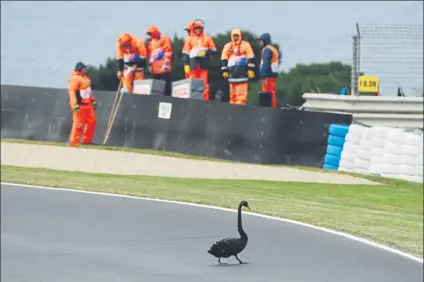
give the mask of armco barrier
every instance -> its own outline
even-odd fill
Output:
[[[331,124],[329,128],[329,134],[327,142],[327,147],[326,154],[324,158],[324,163],[323,168],[330,170],[338,170],[340,161],[341,155],[345,141],[345,137],[349,129],[349,125],[343,124]]]
[[[351,124],[349,128],[340,158],[340,162],[338,170],[372,175],[376,175],[423,183],[423,136],[422,132],[409,132],[404,129],[380,126],[368,127],[356,124]]]
[[[327,146],[328,128],[330,124],[337,123],[351,124],[352,115],[272,109],[263,107],[230,105],[226,103],[158,96],[126,95],[122,99],[107,145],[162,150],[254,163],[299,165],[321,167]],[[71,111],[68,104],[67,89],[36,88],[2,85],[1,93],[2,99],[2,138],[13,138],[34,140],[68,142],[71,125]],[[94,91],[99,104],[97,111],[97,127],[94,141],[98,144],[102,141],[115,93],[104,91]]]
[[[376,96],[356,96],[348,95],[305,93],[302,97],[306,100],[302,107],[308,111],[332,112],[345,113],[352,113],[354,121],[371,126],[381,125],[382,126],[392,126],[406,128],[423,128],[423,115],[424,109],[423,104],[424,102],[423,97],[398,97]]]

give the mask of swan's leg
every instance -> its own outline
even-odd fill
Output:
[[[221,262],[221,258],[219,258],[218,261],[219,264],[228,264],[226,263]]]
[[[236,259],[238,260],[240,264],[244,264],[244,262],[239,259],[237,255],[235,255]]]

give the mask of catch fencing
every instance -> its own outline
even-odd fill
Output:
[[[361,74],[378,77],[380,84],[379,90],[380,95],[389,96],[394,96],[398,95],[398,89],[406,96],[423,96],[423,25],[360,24],[356,23],[357,34],[353,36],[352,57],[352,66],[351,89],[353,95],[358,95],[358,79]]]

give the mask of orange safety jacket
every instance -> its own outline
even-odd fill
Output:
[[[254,53],[252,48],[249,42],[242,40],[242,35],[240,30],[234,29],[231,33],[231,42],[229,42],[224,46],[221,57],[221,72],[228,72],[229,74],[228,81],[231,83],[244,82],[249,80],[247,72],[250,70],[255,71]],[[233,40],[233,35],[239,35],[239,38],[237,42]]]
[[[278,51],[274,46],[270,45],[268,45],[263,48],[261,52],[261,60],[259,68],[260,77],[266,78],[267,77],[278,77],[278,71],[280,60],[280,56]]]
[[[258,39],[263,41],[263,48],[261,52],[261,59],[259,69],[259,74],[261,78],[265,78],[278,77],[278,70],[281,59],[281,56],[279,52],[276,47],[272,45],[271,37],[269,33],[263,33]]]
[[[92,95],[91,82],[90,78],[82,72],[73,71],[68,81],[68,91],[70,106],[72,109],[76,105],[87,105],[91,103],[97,99]]]
[[[209,56],[215,54],[217,50],[215,43],[212,37],[204,33],[203,31],[198,35],[195,33],[196,23],[193,23],[191,32],[189,36],[187,36],[182,52],[183,53],[182,58],[184,65],[189,65],[191,69],[195,69],[198,67],[201,69],[207,70],[209,68],[210,60]],[[200,51],[206,51],[206,57],[200,57],[199,54]]]
[[[146,41],[147,52],[147,56],[149,64],[150,65],[152,74],[159,74],[168,73],[172,71],[171,65],[172,61],[173,54],[172,43],[168,36],[160,32],[156,26],[151,26],[148,30],[148,32],[153,32],[154,36]]]
[[[133,66],[134,64],[137,66],[136,70],[139,71],[144,70],[146,58],[147,53],[144,41],[137,37],[129,34],[125,33],[120,35],[116,43],[116,50],[115,54],[116,58],[116,62],[118,71],[123,71],[124,67],[128,68]],[[130,45],[128,49],[122,48],[120,43],[129,43]]]

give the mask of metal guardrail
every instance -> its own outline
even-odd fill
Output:
[[[349,113],[353,115],[354,120],[367,125],[382,125],[409,128],[423,128],[424,123],[423,119],[424,109],[424,97],[394,97],[372,96],[346,96],[330,94],[323,94],[305,93],[303,96],[306,102],[302,105],[303,110],[310,111],[332,112],[341,113]]]

